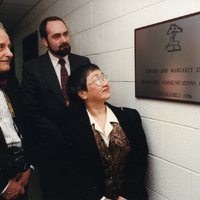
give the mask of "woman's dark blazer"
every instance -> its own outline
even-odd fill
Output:
[[[85,109],[77,110],[72,108],[71,111],[72,112],[70,120],[68,120],[68,124],[63,126],[65,134],[66,174],[66,194],[70,200],[98,200],[105,195],[105,181],[103,169],[100,156],[97,147],[86,110]],[[110,108],[116,116],[130,143],[131,147],[126,167],[125,182],[121,190],[120,195],[130,200],[146,200],[148,199],[146,190],[144,186],[144,182],[147,165],[147,158],[148,150],[145,135],[142,126],[140,115],[136,110],[128,108],[119,108],[108,104]]]

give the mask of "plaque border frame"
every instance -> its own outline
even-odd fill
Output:
[[[135,75],[135,97],[137,98],[149,100],[158,100],[170,102],[182,103],[198,105],[200,104],[200,98],[198,103],[198,101],[190,101],[179,99],[174,99],[158,97],[154,97],[142,95],[138,95],[136,92],[136,83],[137,85],[136,78],[137,74],[136,57],[137,52],[136,47],[136,33],[137,31],[153,27],[161,25],[166,23],[173,22],[177,22],[175,21],[179,20],[195,16],[200,15],[200,11],[192,13],[177,17],[162,21],[147,25],[137,28],[134,29],[134,55]]]

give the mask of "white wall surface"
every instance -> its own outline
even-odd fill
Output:
[[[51,15],[57,15],[63,18],[67,23],[71,33],[72,39],[72,49],[74,53],[85,55],[89,57],[91,61],[99,65],[105,73],[110,77],[111,81],[112,97],[111,102],[116,105],[131,107],[138,109],[142,117],[144,127],[146,134],[149,147],[149,165],[147,177],[147,184],[150,200],[200,200],[200,106],[196,105],[154,100],[140,99],[135,98],[134,39],[134,29],[140,27],[163,21],[188,14],[196,12],[200,10],[200,0],[43,0],[24,20],[16,29],[14,35],[14,43],[16,51],[16,61],[18,77],[21,78],[22,58],[22,38],[23,38],[37,29],[41,20],[45,17]],[[40,54],[45,51],[40,42],[39,48]]]

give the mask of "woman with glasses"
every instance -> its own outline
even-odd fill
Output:
[[[63,131],[66,132],[65,137],[66,169],[66,199],[75,200],[147,200],[147,193],[144,185],[145,173],[147,165],[147,158],[148,150],[144,132],[142,126],[140,116],[136,110],[125,108],[119,108],[111,105],[106,102],[110,97],[109,79],[101,71],[98,66],[92,64],[88,64],[83,67],[79,68],[73,72],[68,79],[67,86],[67,91],[70,102],[69,108],[71,113],[70,122],[69,119],[63,127]]]

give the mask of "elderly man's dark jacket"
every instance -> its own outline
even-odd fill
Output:
[[[23,134],[24,128],[22,125],[22,121],[23,121],[22,117],[21,98],[21,94],[20,87],[17,80],[12,74],[8,74],[7,79],[7,86],[4,90],[10,100],[16,116],[14,120],[19,130],[19,134]],[[19,172],[16,168],[12,166],[11,161],[11,156],[8,150],[8,148],[2,131],[0,127],[0,192],[3,190],[8,183],[9,179],[13,177]]]

